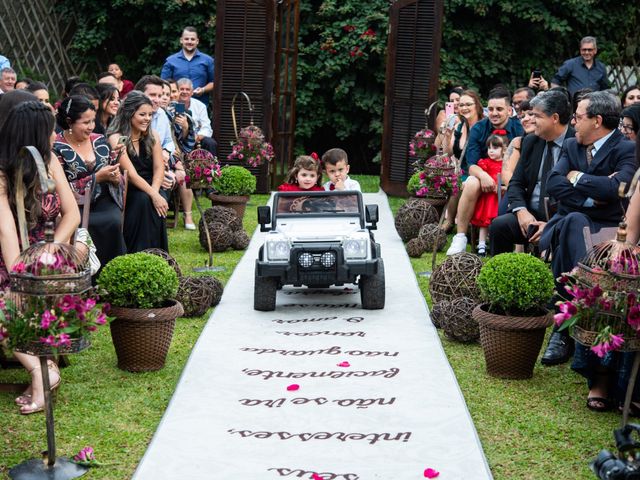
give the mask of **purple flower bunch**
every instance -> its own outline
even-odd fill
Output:
[[[436,155],[427,160],[424,164],[424,168],[419,174],[419,184],[416,190],[415,195],[419,197],[438,197],[451,195],[455,196],[460,192],[462,170],[458,173],[455,172],[455,168],[451,166],[449,157]]]
[[[612,291],[604,291],[599,285],[589,286],[580,285],[571,274],[560,277],[559,281],[570,296],[570,300],[556,302],[559,312],[554,315],[555,324],[562,330],[578,325],[587,330],[595,330],[599,332],[590,350],[601,358],[611,351],[619,350],[623,345],[625,332],[637,336],[640,331],[640,307],[636,292]]]
[[[266,141],[261,129],[253,125],[251,125],[240,130],[238,142],[232,144],[232,151],[227,158],[230,161],[237,161],[241,163],[245,163],[253,167],[257,167],[266,162],[270,162],[274,157],[274,150],[272,145]]]
[[[27,297],[20,302],[20,309],[12,300],[2,300],[0,304],[0,339],[8,338],[10,347],[21,346],[33,341],[37,341],[54,349],[69,347],[73,339],[82,337],[102,326],[107,324],[109,320],[108,314],[110,307],[109,303],[98,304],[99,296],[84,297],[77,295],[66,295],[50,303],[42,297]]]
[[[76,272],[76,265],[68,258],[59,252],[51,252],[43,251],[34,262],[27,264],[23,262],[19,262],[14,265],[12,269],[12,273],[25,274],[31,274],[37,276],[42,276],[62,274],[72,274]]]
[[[409,156],[424,161],[433,155],[436,151],[435,141],[436,133],[429,129],[424,129],[417,132],[409,144]]]
[[[209,152],[202,150],[196,150],[185,160],[185,182],[188,188],[203,188],[211,185],[215,177],[219,177],[221,172],[220,166],[216,157]],[[198,151],[202,154],[197,154]]]

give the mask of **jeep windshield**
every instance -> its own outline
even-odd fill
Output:
[[[351,216],[360,214],[361,208],[361,196],[359,192],[337,192],[294,192],[278,193],[274,199],[274,210],[278,216],[287,215],[302,215],[345,214]]]

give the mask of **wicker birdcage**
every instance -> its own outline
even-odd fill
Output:
[[[178,263],[169,253],[162,249],[156,248],[151,248],[143,250],[143,252],[152,254],[160,257],[164,259],[175,271],[179,278],[182,277],[182,272],[180,267]]]
[[[442,300],[452,300],[456,298],[463,297],[478,298],[479,294],[479,290],[476,281],[478,275],[483,264],[481,259],[477,256],[469,253],[464,252],[447,257],[440,265],[438,265],[434,270],[430,280],[429,287],[431,295],[434,302],[438,302]]]
[[[620,307],[607,310],[595,308],[595,314],[586,319],[581,317],[573,329],[573,336],[579,343],[589,346],[594,345],[598,332],[607,326],[611,326],[616,333],[624,335],[625,342],[619,350],[624,351],[640,351],[640,339],[637,332],[627,321],[628,310],[630,306],[628,302],[624,300],[629,294],[636,295],[640,289],[640,247],[626,241],[626,224],[621,221],[616,234],[616,238],[599,243],[589,250],[584,258],[570,274],[579,286],[589,288],[599,286],[607,297],[613,300],[613,304]],[[616,300],[622,298],[621,302]]]

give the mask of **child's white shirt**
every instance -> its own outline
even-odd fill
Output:
[[[345,191],[350,190],[362,191],[359,182],[356,180],[351,179],[347,175],[347,177],[344,181]],[[326,191],[330,191],[333,184],[331,181],[327,181],[323,186]]]

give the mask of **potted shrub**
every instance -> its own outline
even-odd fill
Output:
[[[473,317],[479,322],[481,343],[484,351],[488,374],[503,378],[520,379],[530,378],[543,342],[546,328],[553,323],[553,314],[547,311],[546,306],[552,297],[554,290],[553,276],[548,267],[542,260],[528,254],[512,253],[504,253],[496,256],[488,260],[481,269],[477,281],[483,303],[474,308]]]
[[[160,257],[149,253],[139,252],[114,258],[103,269],[98,278],[98,286],[104,291],[103,298],[111,304],[111,315],[116,318],[110,324],[112,338],[118,360],[118,367],[124,370],[137,372],[158,370],[163,367],[171,341],[176,318],[183,314],[183,306],[174,299],[178,288],[178,278],[176,272]]]
[[[249,195],[255,192],[256,186],[256,178],[250,171],[243,167],[239,166],[226,166],[221,169],[219,176],[214,178],[212,184],[216,192],[209,195],[212,205],[219,205],[233,208],[242,220],[246,206],[249,199]]]

